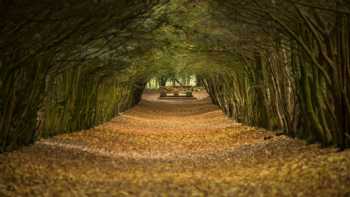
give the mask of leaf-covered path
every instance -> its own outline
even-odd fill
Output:
[[[236,123],[225,117],[223,113],[200,94],[198,101],[157,101],[155,94],[149,94],[139,105],[111,121],[93,129],[75,133],[62,135],[38,142],[34,145],[17,151],[0,155],[0,196],[350,196],[350,151],[336,152],[336,149],[321,149],[316,145],[307,145],[302,141],[291,139],[285,136],[275,136],[274,133],[249,127]]]

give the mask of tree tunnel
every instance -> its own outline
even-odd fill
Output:
[[[175,75],[184,76],[195,75],[212,99],[228,116],[239,122],[280,132],[312,142],[319,142],[326,146],[334,145],[343,149],[350,146],[350,2],[343,0],[326,1],[320,0],[303,1],[281,0],[230,0],[144,0],[87,0],[61,1],[39,0],[30,1],[12,0],[0,0],[0,152],[9,151],[34,142],[40,138],[90,128],[108,120],[138,103],[148,81],[156,77],[163,85],[167,78]]]

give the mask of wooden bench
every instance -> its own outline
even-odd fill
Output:
[[[163,86],[161,87],[160,88],[160,97],[193,97],[192,91],[193,93],[193,87],[191,86]]]

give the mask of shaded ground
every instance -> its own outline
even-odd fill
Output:
[[[350,196],[350,150],[337,153],[335,149],[321,149],[316,145],[307,145],[303,142],[282,136],[276,136],[271,132],[260,130],[235,123],[227,118],[202,94],[196,94],[201,99],[197,101],[158,101],[155,94],[148,94],[138,106],[107,123],[91,130],[58,136],[47,140],[43,140],[30,147],[26,147],[21,150],[0,155],[0,196]]]

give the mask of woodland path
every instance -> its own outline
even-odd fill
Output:
[[[206,98],[204,94],[196,94],[200,99],[196,101],[157,101],[155,94],[147,94],[139,105],[117,117],[111,121],[93,129],[75,133],[62,135],[49,139],[39,141],[35,145],[16,151],[0,155],[0,196],[350,196],[350,151],[336,152],[336,148],[320,149],[318,145],[307,145],[301,141],[282,136],[275,136],[274,133],[238,124],[225,117],[223,113]]]

